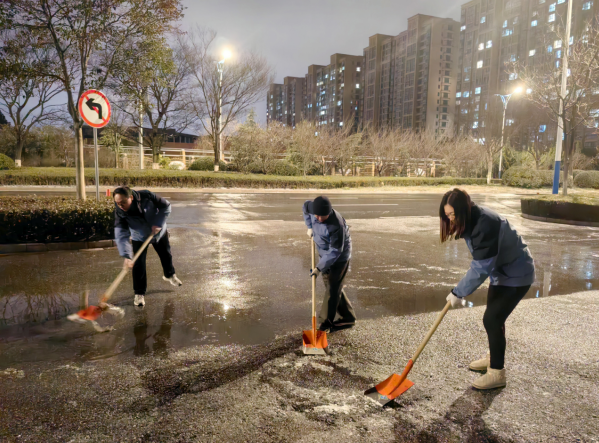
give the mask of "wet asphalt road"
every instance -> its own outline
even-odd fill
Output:
[[[0,256],[0,392],[4,392],[0,407],[0,441],[316,441],[333,434],[332,441],[593,441],[599,418],[596,301],[599,229],[541,223],[520,218],[517,195],[472,196],[475,201],[505,215],[527,241],[537,264],[537,281],[526,297],[546,300],[530,300],[514,318],[515,347],[509,361],[517,360],[515,389],[488,394],[473,394],[465,364],[485,351],[481,321],[486,289],[481,288],[469,299],[479,308],[463,310],[444,321],[413,377],[420,387],[392,410],[381,411],[363,402],[360,391],[403,367],[450,291],[469,266],[470,256],[463,242],[439,245],[437,212],[440,194],[335,194],[330,199],[350,224],[354,253],[346,290],[361,321],[355,329],[330,336],[334,355],[308,361],[298,354],[300,331],[310,326],[309,242],[301,216],[301,204],[318,193],[242,194],[161,193],[174,204],[169,224],[175,267],[184,285],[177,289],[162,281],[158,258],[151,250],[148,257],[149,288],[144,309],[134,308],[130,276],[124,281],[112,300],[127,311],[111,333],[101,334],[64,320],[88,298],[93,305],[119,271],[122,262],[116,250],[73,251]],[[557,308],[546,314],[551,297],[587,290],[588,295],[556,303],[568,312],[567,322]],[[536,432],[534,427],[544,427],[545,414],[556,423],[545,432]],[[547,387],[541,380],[543,367],[554,375]],[[567,406],[580,401],[578,412]],[[6,368],[23,371],[23,378]],[[323,289],[319,281],[317,300]],[[586,340],[577,340],[583,330]]]
[[[128,276],[114,295],[113,302],[126,309],[127,315],[112,334],[89,336],[64,320],[84,302],[87,291],[90,304],[95,303],[119,271],[121,261],[116,250],[65,251],[35,254],[19,254],[0,257],[0,368],[27,361],[64,360],[82,361],[126,354],[141,355],[205,344],[264,344],[278,336],[310,325],[310,251],[300,208],[305,200],[319,194],[180,194],[162,193],[173,203],[169,226],[175,266],[184,286],[176,289],[162,280],[159,260],[152,250],[148,256],[149,281],[146,307],[142,310],[132,307],[133,292],[131,280]],[[439,243],[437,213],[440,196],[423,194],[365,195],[340,194],[332,197],[333,205],[348,221],[352,235],[353,257],[345,288],[360,319],[436,311],[443,307],[445,296],[467,270],[470,258],[464,242]],[[532,252],[537,266],[537,280],[527,297],[542,297],[599,288],[599,229],[541,223],[522,219],[519,214],[519,197],[512,195],[472,196],[479,204],[488,206],[506,216],[524,237]],[[477,306],[485,303],[485,289],[481,288],[469,299]],[[317,301],[321,296],[323,286],[317,284]]]

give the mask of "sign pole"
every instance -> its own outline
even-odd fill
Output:
[[[100,200],[99,189],[99,168],[98,153],[97,132],[97,128],[94,127],[93,130],[94,149],[95,167],[95,176],[96,194],[96,198],[98,202]]]

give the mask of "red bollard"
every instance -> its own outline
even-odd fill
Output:
[[[109,197],[111,196],[111,192],[110,189],[107,189],[106,192],[106,196]]]

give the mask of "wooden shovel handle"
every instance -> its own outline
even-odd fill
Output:
[[[413,364],[415,362],[423,350],[441,322],[449,309],[450,309],[451,305],[451,301],[448,301],[443,310],[439,314],[433,325],[430,329],[423,341],[415,353],[412,359]]]
[[[316,276],[312,276],[312,323],[313,337],[316,338],[316,326],[315,305],[315,300],[316,280]],[[311,268],[313,273],[316,266],[315,259],[315,245],[313,237],[311,237]]]
[[[109,287],[104,294],[101,300],[101,303],[104,303],[108,301],[116,289],[122,281],[127,274],[130,269],[123,269]],[[155,235],[151,234],[145,241],[132,259],[132,263],[134,264],[152,240]]]

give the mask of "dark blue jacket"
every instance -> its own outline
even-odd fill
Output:
[[[145,241],[150,234],[152,226],[159,226],[163,228],[155,237],[155,241],[159,241],[166,232],[166,220],[171,211],[171,205],[169,201],[161,197],[150,191],[144,190],[139,191],[133,191],[133,200],[132,205],[136,205],[140,213],[144,217],[134,217],[130,216],[123,210],[115,204],[115,237],[120,256],[126,258],[133,259],[132,245],[129,242],[129,237],[135,241]]]
[[[314,241],[317,247],[320,259],[316,267],[325,274],[335,262],[347,262],[351,257],[351,239],[348,227],[344,219],[335,209],[324,223],[320,223],[313,214],[308,213],[308,203],[311,201],[306,201],[303,206],[303,216],[307,227],[313,229]]]
[[[467,273],[452,292],[459,297],[465,297],[473,293],[489,276],[491,285],[517,287],[531,285],[535,278],[535,269],[533,259],[527,246],[520,236],[508,221],[490,209],[475,205],[471,209],[471,221],[463,236],[472,255],[473,259]]]

